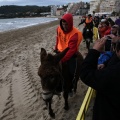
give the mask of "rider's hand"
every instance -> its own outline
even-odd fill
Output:
[[[104,64],[100,64],[97,66],[98,70],[99,70],[105,67],[105,65]]]
[[[53,52],[57,54],[60,52],[56,49],[53,49]]]

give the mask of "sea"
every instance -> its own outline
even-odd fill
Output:
[[[32,18],[18,18],[4,19],[0,19],[0,32],[3,32],[15,29],[17,29],[21,28],[35,25],[49,22],[54,21],[59,19],[57,18],[56,18],[52,17],[54,18],[50,17],[52,18],[46,17],[36,17]]]

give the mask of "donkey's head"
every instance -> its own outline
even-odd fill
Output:
[[[38,75],[40,76],[41,80],[42,87],[43,91],[43,93],[48,94],[49,92],[49,97],[53,95],[53,93],[59,84],[62,79],[62,77],[59,64],[61,59],[64,57],[69,48],[67,48],[62,52],[58,54],[54,55],[51,54],[46,52],[47,51],[43,48],[41,48],[40,58],[41,62],[41,64],[38,71]],[[48,98],[43,98],[46,99]]]

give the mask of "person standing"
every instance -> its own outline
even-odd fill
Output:
[[[115,24],[119,26],[120,28],[120,15],[119,18],[115,20]]]
[[[88,15],[85,20],[79,23],[78,26],[84,23],[83,33],[84,41],[85,43],[85,38],[86,34],[85,34],[88,27],[91,28],[91,32],[90,35],[91,33],[93,37],[93,28],[94,24],[93,23],[93,19],[91,15],[92,14],[88,14]],[[93,42],[93,40],[90,41]]]
[[[60,21],[60,25],[57,28],[57,35],[56,40],[55,51],[57,52],[61,52],[68,47],[69,47],[69,50],[68,51],[61,61],[63,66],[67,66],[64,68],[69,68],[68,69],[67,71],[69,76],[66,77],[70,77],[69,78],[72,83],[72,79],[73,80],[76,67],[76,57],[77,53],[79,50],[79,46],[82,40],[83,36],[82,37],[82,32],[73,26],[73,18],[72,14],[68,13],[64,15],[63,16]],[[65,73],[63,68],[63,74],[66,74],[66,71]],[[66,84],[65,82],[64,84]],[[72,90],[72,87],[71,88]],[[71,93],[71,90],[70,91]]]
[[[93,47],[94,48],[90,50],[83,62],[80,71],[80,75],[81,81],[82,81],[87,85],[91,87],[96,90],[96,96],[93,109],[93,119],[91,120],[120,120],[120,115],[119,111],[120,105],[120,97],[118,97],[120,94],[120,88],[119,90],[120,84],[120,43],[118,39],[118,42],[116,44],[116,49],[115,53],[112,57],[107,66],[107,67],[104,68],[99,70],[97,68],[98,58],[103,49],[104,46],[106,41],[106,38],[101,38],[103,39],[98,40]]]
[[[100,37],[101,38],[105,36],[110,34],[111,30],[111,26],[110,28],[109,23],[110,22],[106,21],[106,19],[102,19],[100,25],[99,23],[98,29]]]

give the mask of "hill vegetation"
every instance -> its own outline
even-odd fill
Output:
[[[36,17],[44,15],[40,13],[47,13],[51,11],[51,6],[23,6],[9,5],[10,6],[6,5],[8,6],[1,6],[0,9],[0,18],[7,18],[22,17],[34,17],[35,16]]]

